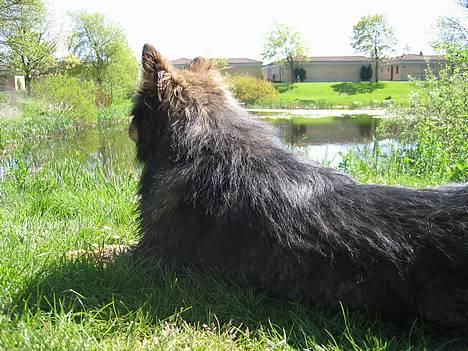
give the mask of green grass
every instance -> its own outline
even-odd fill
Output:
[[[65,254],[70,250],[90,250],[110,244],[131,245],[138,240],[135,216],[136,199],[134,195],[138,176],[136,171],[129,173],[114,165],[105,170],[99,166],[91,170],[80,162],[69,158],[44,164],[37,172],[30,172],[18,158],[16,168],[1,185],[0,211],[2,239],[0,245],[0,350],[173,350],[177,349],[208,350],[388,350],[443,349],[446,343],[461,343],[455,339],[440,339],[423,331],[419,325],[399,330],[365,315],[329,312],[292,302],[274,300],[225,280],[216,274],[190,271],[177,275],[156,267],[148,268],[124,256],[108,263],[84,257],[72,259]]]
[[[28,168],[24,159],[27,148],[19,147],[0,161],[14,165],[0,184],[0,350],[280,350],[368,350],[379,351],[464,349],[468,340],[434,335],[417,323],[402,329],[397,329],[370,316],[346,311],[331,313],[317,307],[272,299],[227,281],[213,272],[203,273],[189,270],[176,275],[157,267],[145,266],[127,256],[122,256],[109,263],[86,257],[71,258],[66,254],[71,250],[90,250],[107,245],[132,245],[138,241],[135,209],[138,169],[123,168],[120,164],[96,162],[92,167],[72,152],[47,161],[38,168]]]
[[[280,94],[276,98],[259,102],[259,106],[275,108],[295,108],[299,107],[310,108],[350,108],[379,107],[386,106],[391,102],[397,104],[406,104],[411,91],[416,89],[414,83],[404,81],[400,82],[394,81],[389,82],[312,82],[296,83],[292,84],[288,83],[279,83],[274,85]]]
[[[44,102],[33,98],[29,98],[21,94],[0,94],[0,150],[5,149],[12,149],[19,145],[24,145],[30,139],[35,138],[39,138],[59,133],[72,133],[81,128],[90,127],[90,122],[84,122],[76,119],[65,113],[50,113],[44,105]],[[110,106],[99,108],[98,113],[97,120],[92,123],[96,124],[105,124],[107,125],[126,122],[130,113],[131,107],[131,103],[130,99],[124,99],[116,102]]]

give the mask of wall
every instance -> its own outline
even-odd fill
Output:
[[[25,88],[25,83],[24,76],[18,75],[0,75],[0,91],[17,91],[24,90]]]
[[[235,65],[229,65],[228,67],[221,69],[221,72],[224,76],[225,74],[232,75],[247,75],[252,76],[258,78],[263,78],[261,67],[262,67],[261,64],[237,64]]]
[[[325,62],[323,63],[315,63],[301,64],[300,67],[303,67],[306,71],[306,81],[327,82],[335,82],[343,81],[347,82],[352,81],[361,81],[360,77],[361,67],[370,65],[366,62]],[[374,68],[373,70],[373,77],[374,75]]]
[[[0,91],[15,91],[16,89],[15,84],[15,80],[14,76],[8,75],[3,75],[1,76],[0,77]]]
[[[400,81],[406,81],[410,79],[410,77],[416,79],[425,79],[426,75],[426,69],[429,67],[436,76],[440,70],[444,67],[444,63],[436,62],[428,63],[419,61],[413,62],[406,61],[402,61],[397,63],[390,63],[382,65],[379,71],[379,80],[384,80],[388,81],[392,80],[391,73],[391,68],[393,65],[393,80]],[[395,72],[398,66],[398,73]],[[381,69],[384,71],[382,73]]]
[[[310,82],[329,82],[352,81],[360,81],[360,72],[362,66],[368,66],[369,62],[309,62],[307,63],[301,63],[297,66],[304,68],[306,72],[306,77],[305,81]],[[281,82],[289,82],[291,76],[289,67],[286,65],[276,64],[263,67],[263,73],[264,79]],[[371,64],[373,76],[374,78],[374,65]]]

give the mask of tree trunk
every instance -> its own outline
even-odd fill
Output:
[[[290,66],[291,76],[291,83],[295,83],[297,81],[294,73],[294,61],[292,60],[289,61]]]
[[[379,61],[376,57],[375,64],[375,82],[378,82],[378,67]]]
[[[27,73],[24,77],[25,81],[25,85],[27,92],[28,96],[31,96],[31,85],[32,77],[28,74]]]

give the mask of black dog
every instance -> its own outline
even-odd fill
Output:
[[[237,279],[275,295],[336,307],[341,303],[351,309],[372,311],[391,317],[411,318],[419,315],[428,321],[443,327],[461,329],[468,328],[468,186],[457,186],[417,190],[399,187],[360,184],[347,175],[305,162],[283,148],[270,130],[251,116],[236,103],[224,86],[220,76],[204,59],[196,59],[187,70],[177,71],[151,46],[145,45],[143,52],[144,81],[134,104],[133,118],[129,131],[137,146],[137,156],[144,166],[139,189],[142,239],[137,248],[137,253],[176,269],[188,265],[198,267],[214,267]]]

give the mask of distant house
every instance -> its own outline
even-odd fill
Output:
[[[306,75],[305,81],[312,82],[358,81],[361,80],[360,74],[362,66],[371,65],[372,71],[372,80],[375,80],[375,64],[372,59],[362,56],[325,56],[323,57],[311,57],[297,63],[297,67],[304,68]],[[404,55],[390,59],[387,63],[379,65],[379,69],[378,76],[379,80],[409,80],[410,76],[417,79],[425,79],[425,68],[429,67],[436,75],[446,62],[444,56]],[[262,67],[263,77],[268,80],[276,82],[291,82],[291,74],[289,65],[281,63],[271,63]]]
[[[189,66],[192,61],[191,59],[185,58],[181,58],[174,60],[170,61],[173,66],[178,69],[185,69]]]
[[[386,63],[381,65],[379,69],[379,79],[390,81],[394,80],[399,81],[404,81],[409,80],[410,77],[417,79],[425,79],[427,67],[436,75],[446,64],[446,60],[444,56],[431,55],[429,56],[410,54],[412,55],[403,55],[392,58]]]
[[[24,76],[19,73],[8,70],[6,67],[0,66],[0,91],[19,91],[25,89],[25,83]]]
[[[220,69],[221,73],[225,75],[246,75],[253,76],[258,78],[262,78],[262,62],[260,61],[247,58],[226,58],[226,66]],[[186,58],[179,58],[170,62],[175,67],[179,69],[184,69],[188,67],[193,60]]]
[[[360,81],[360,74],[362,66],[368,66],[370,63],[369,59],[363,56],[325,56],[321,57],[310,57],[297,63],[297,67],[303,68],[306,73],[305,81],[312,82],[354,81]],[[276,82],[291,82],[291,72],[289,65],[280,63],[272,63],[267,65],[263,66],[262,70],[264,79]]]

